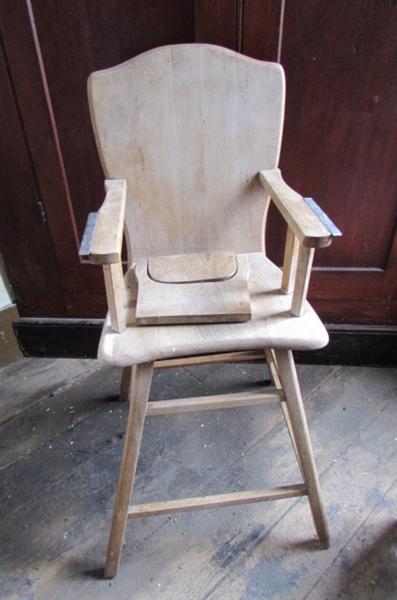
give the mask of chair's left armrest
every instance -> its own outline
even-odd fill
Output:
[[[121,261],[127,187],[127,181],[122,179],[118,180],[105,180],[106,197],[101,207],[97,213],[90,213],[81,245],[79,255],[95,264],[112,264]]]
[[[302,245],[306,247],[315,248],[325,247],[330,245],[333,237],[341,234],[334,224],[316,204],[312,199],[305,199],[296,192],[285,183],[278,168],[260,171],[260,181],[269,194],[291,229]]]

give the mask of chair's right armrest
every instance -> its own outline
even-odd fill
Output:
[[[287,223],[303,246],[308,247],[317,248],[329,246],[332,241],[333,234],[324,222],[324,220],[319,217],[302,197],[285,183],[278,168],[261,171],[259,175],[260,181],[274,202]]]
[[[97,213],[90,213],[87,223],[80,249],[79,255],[84,258],[95,264],[111,264],[119,262],[121,258],[126,203],[127,183],[125,179],[115,180],[105,180],[106,197],[101,207]]]
[[[333,237],[342,234],[311,198],[303,198],[285,183],[278,168],[268,169],[259,173],[260,181],[274,202],[287,223],[288,227],[284,257],[283,274],[281,289],[286,294],[293,293],[291,313],[296,316],[300,316],[304,311],[314,252],[315,248],[319,248],[329,246]]]

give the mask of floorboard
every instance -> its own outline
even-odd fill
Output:
[[[397,449],[397,368],[370,368],[311,365],[298,368],[331,534],[331,549],[319,550],[306,497],[129,521],[119,574],[112,582],[101,578],[128,411],[128,404],[117,401],[121,371],[102,367],[94,360],[23,359],[3,369],[0,387],[0,478],[0,530],[1,598],[8,600],[106,599],[111,600],[277,600],[394,600],[397,594]],[[301,482],[300,475],[278,405],[265,405],[206,412],[147,417],[133,498],[136,503]],[[150,400],[241,391],[268,383],[267,366],[260,364],[231,364],[156,371]]]

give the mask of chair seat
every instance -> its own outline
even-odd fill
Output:
[[[109,315],[106,319],[99,346],[98,357],[103,362],[111,365],[124,367],[151,361],[184,356],[244,350],[272,348],[277,349],[312,350],[324,347],[328,341],[327,331],[314,311],[307,302],[303,316],[298,318],[290,314],[291,296],[283,294],[280,290],[282,273],[280,269],[261,253],[246,254],[250,263],[250,271],[248,283],[252,313],[252,320],[241,323],[229,323],[198,325],[185,325],[137,326],[135,321],[136,289],[135,277],[133,268],[126,274],[127,301],[126,316],[126,329],[120,333],[116,333],[111,329]]]

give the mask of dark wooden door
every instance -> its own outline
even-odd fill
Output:
[[[3,0],[0,11],[3,61],[1,86],[4,97],[0,198],[5,219],[0,244],[22,316],[61,317],[103,317],[106,309],[101,270],[79,262],[78,249],[88,212],[97,210],[103,198],[103,178],[91,130],[86,93],[86,79],[92,71],[114,65],[162,44],[201,41],[227,46],[259,59],[282,61],[287,77],[286,121],[281,166],[286,181],[304,195],[315,197],[345,234],[329,249],[318,252],[309,296],[323,318],[332,323],[389,324],[397,322],[396,281],[397,246],[396,229],[397,84],[396,7],[394,2],[336,0],[332,2],[287,0],[81,0],[74,3],[69,0]],[[276,214],[270,214],[268,252],[280,263],[277,242],[284,228]]]
[[[305,196],[315,196],[345,234],[326,251],[317,253],[316,266],[311,288],[311,298],[319,312],[331,323],[397,324],[397,168],[397,2],[378,2],[374,0],[335,0],[331,2],[287,0],[286,5],[281,59],[286,71],[288,96],[284,142],[281,167],[287,180]]]

